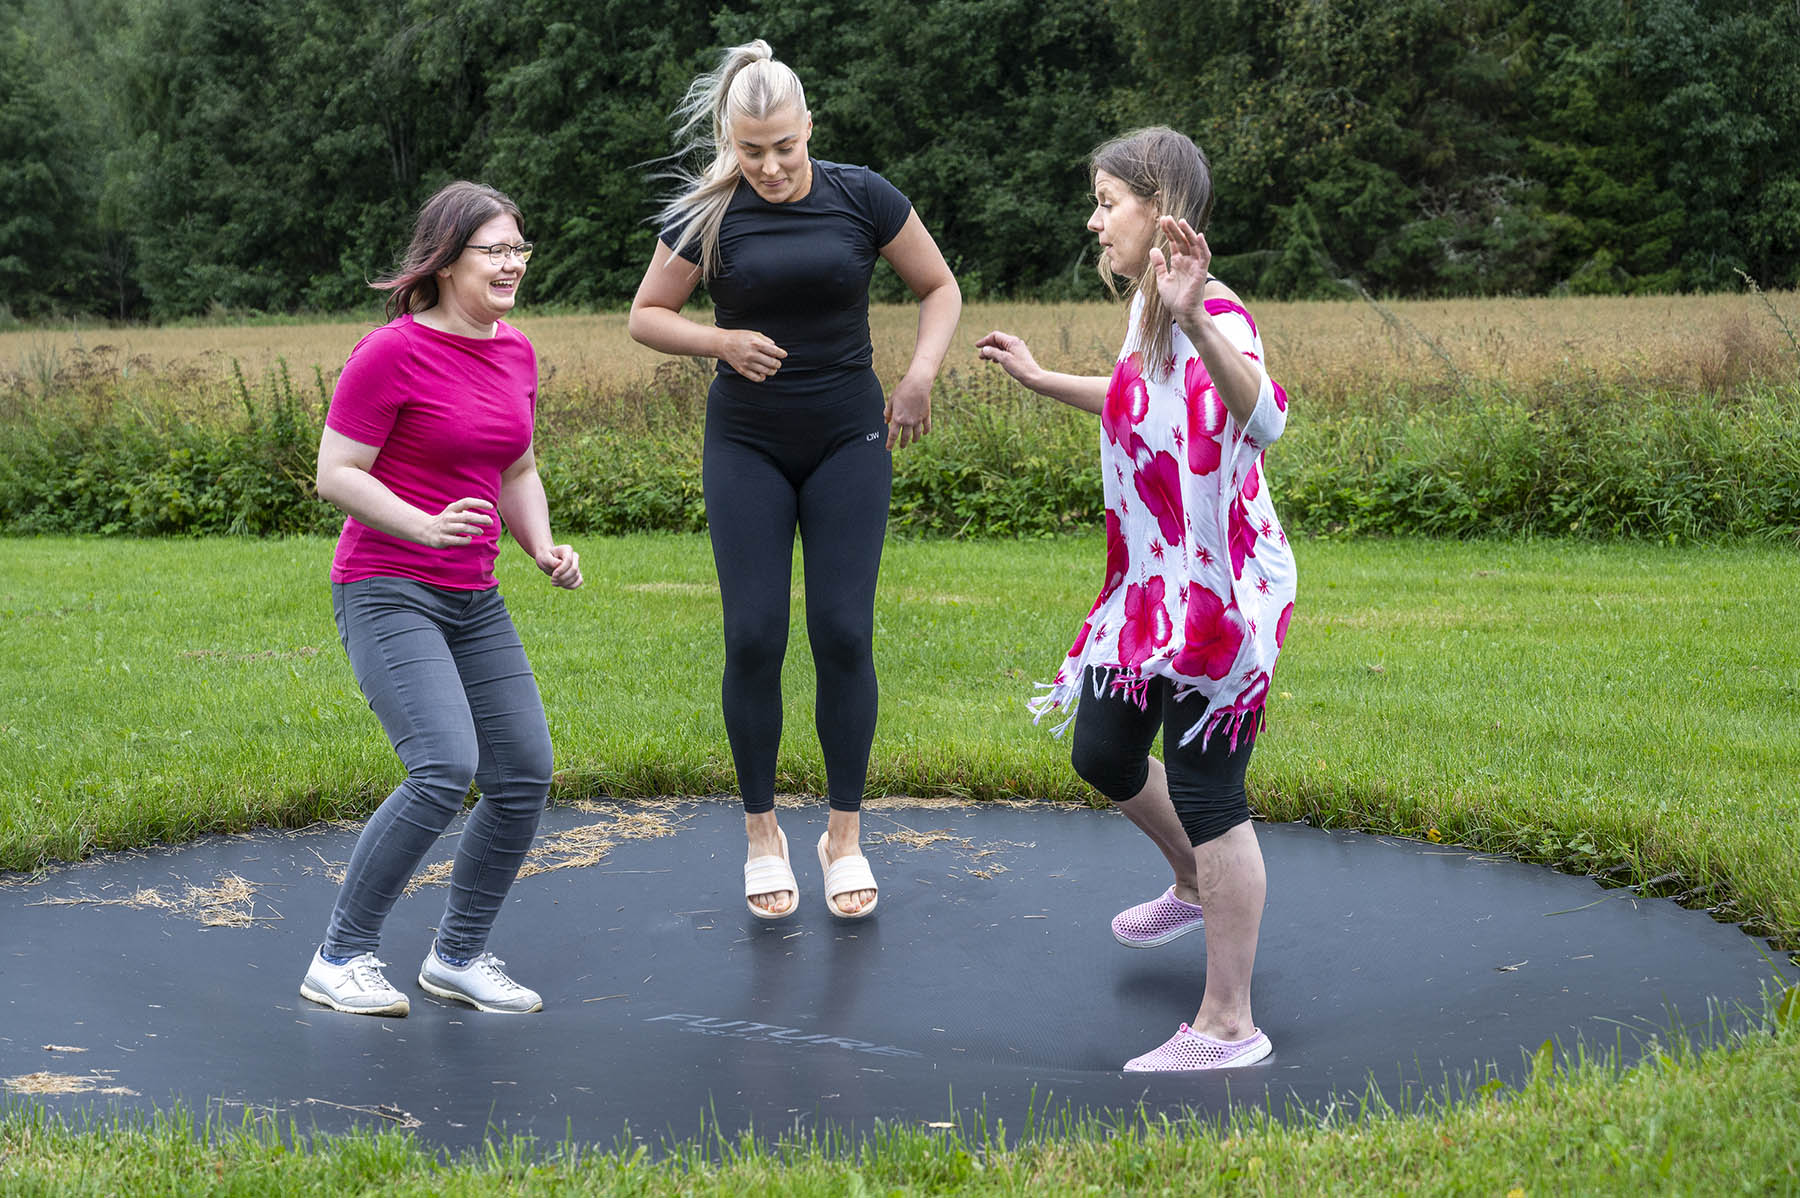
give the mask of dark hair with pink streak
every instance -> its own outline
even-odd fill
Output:
[[[370,285],[387,293],[386,310],[388,318],[433,308],[440,299],[435,272],[458,258],[477,229],[498,215],[508,215],[522,224],[522,214],[513,200],[490,186],[468,181],[457,181],[440,188],[420,209],[407,253],[398,268]]]

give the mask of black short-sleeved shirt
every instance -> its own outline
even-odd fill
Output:
[[[717,275],[707,281],[718,327],[755,329],[788,352],[785,361],[764,387],[779,387],[780,380],[869,367],[873,358],[867,317],[869,281],[880,249],[901,232],[912,210],[909,200],[882,176],[867,168],[812,159],[812,185],[807,195],[790,203],[769,203],[744,182],[733,193],[721,225]],[[672,247],[681,231],[679,224],[663,229],[660,240]],[[682,257],[697,264],[701,251],[697,242],[683,248]],[[735,373],[721,359],[719,373]]]

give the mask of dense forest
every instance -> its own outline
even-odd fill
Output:
[[[513,194],[541,251],[530,271],[533,301],[604,307],[627,301],[651,252],[655,159],[671,151],[669,113],[688,80],[726,45],[762,35],[802,75],[815,116],[814,154],[876,167],[908,193],[972,296],[1056,297],[1093,294],[1085,158],[1096,141],[1135,124],[1169,123],[1193,134],[1211,156],[1219,196],[1211,231],[1221,272],[1248,293],[1273,297],[1694,291],[1800,285],[1800,4],[1793,0],[1258,0],[585,0],[0,0],[0,320],[83,314],[156,321],[210,313],[336,311],[368,305],[367,281],[393,264],[420,200],[451,177],[481,178]]]

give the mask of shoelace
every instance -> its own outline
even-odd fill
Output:
[[[386,967],[386,963],[375,958],[371,955],[366,954],[350,964],[350,980],[361,989],[366,991],[387,990],[393,989],[379,971]]]
[[[473,967],[479,967],[487,978],[509,992],[524,989],[502,971],[505,962],[491,953],[482,953],[471,963]]]

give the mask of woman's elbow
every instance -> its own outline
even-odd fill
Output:
[[[640,344],[649,345],[650,327],[652,321],[649,314],[644,306],[634,302],[628,314],[627,331],[630,338]]]

